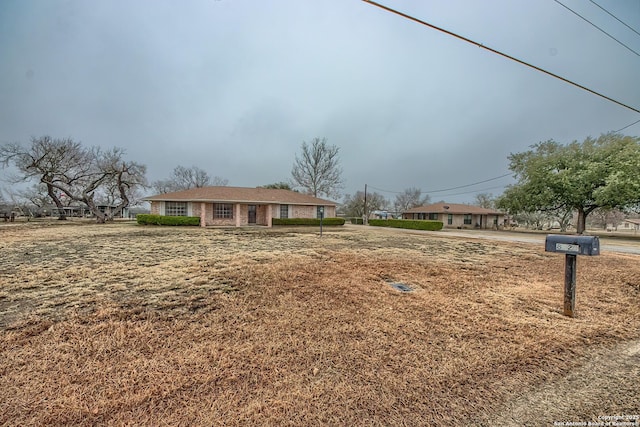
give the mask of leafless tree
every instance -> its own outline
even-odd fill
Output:
[[[346,195],[342,204],[341,209],[346,217],[354,217],[361,218],[365,213],[365,199],[363,191],[358,191],[352,195]],[[375,193],[368,193],[366,200],[366,212],[369,213],[375,210],[382,210],[386,209],[388,202],[385,197],[378,193],[374,192]]]
[[[87,164],[87,154],[79,142],[76,142],[69,138],[61,139],[55,139],[49,136],[45,136],[38,138],[32,138],[30,147],[26,148],[18,143],[11,143],[0,146],[0,161],[5,166],[12,164],[18,169],[19,174],[10,177],[14,183],[31,181],[35,179],[44,184],[47,190],[47,194],[58,209],[60,221],[66,219],[60,194],[56,189],[54,184],[64,177],[66,173],[71,173],[73,169]]]
[[[180,165],[173,169],[172,175],[169,179],[154,181],[152,184],[154,191],[159,194],[163,194],[177,191],[181,191],[193,188],[199,188],[209,186],[224,186],[228,185],[228,180],[217,176],[211,178],[206,171],[196,166],[189,168]]]
[[[106,151],[96,148],[87,148],[69,138],[63,139],[55,139],[48,136],[32,138],[30,147],[25,148],[16,143],[0,146],[0,159],[5,165],[12,163],[21,174],[15,178],[24,181],[37,180],[46,186],[47,193],[58,209],[60,219],[65,219],[63,197],[86,205],[100,223],[110,220],[129,204],[132,192],[146,184],[146,167],[137,163],[124,160],[124,150],[116,148]],[[99,209],[96,199],[110,192],[117,196],[111,209],[105,212]]]
[[[617,230],[618,225],[625,219],[626,215],[621,211],[617,209],[598,208],[593,211],[592,216],[592,220],[590,221],[593,226],[600,227],[605,229],[609,226]]]
[[[27,188],[16,190],[11,193],[11,199],[16,202],[21,201],[27,202],[31,204],[36,207],[41,208],[46,206],[50,206],[51,202],[51,198],[47,195],[47,188],[45,184],[41,183],[36,183]]]
[[[300,157],[296,155],[294,164],[291,173],[294,184],[313,196],[317,197],[321,195],[332,197],[339,197],[339,190],[343,187],[342,174],[342,170],[339,165],[339,147],[327,144],[326,138],[314,138],[309,145],[303,141],[302,150]]]
[[[423,195],[421,189],[412,187],[406,189],[401,193],[397,195],[394,204],[396,211],[403,212],[412,208],[425,205],[430,202],[430,195]]]
[[[480,193],[476,195],[474,203],[477,206],[488,209],[495,209],[495,197],[490,193]]]

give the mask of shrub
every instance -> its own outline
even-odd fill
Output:
[[[421,220],[407,220],[395,219],[387,220],[371,219],[369,221],[369,225],[374,226],[387,227],[400,228],[422,230],[435,231],[443,229],[443,222],[439,221]]]
[[[350,217],[349,220],[351,224],[357,224],[361,225],[365,222],[363,222],[363,218],[359,217]]]
[[[273,225],[294,226],[320,226],[320,219],[314,218],[297,218],[281,219],[275,218],[271,221]],[[324,218],[322,221],[323,226],[342,226],[345,222],[344,218]]]
[[[136,217],[137,223],[143,225],[159,225],[182,226],[196,226],[200,225],[200,217],[178,216],[166,216],[147,214],[138,214]]]

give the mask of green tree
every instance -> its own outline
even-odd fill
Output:
[[[597,208],[620,209],[624,210],[637,207],[640,202],[640,138],[622,135],[617,133],[606,133],[596,139],[588,137],[582,143],[575,141],[566,145],[550,140],[533,145],[531,150],[509,155],[510,168],[515,174],[518,183],[508,187],[504,194],[499,198],[497,206],[508,210],[513,214],[538,211],[555,211],[559,209],[571,209],[577,212],[577,233],[584,233],[587,216]]]
[[[258,188],[274,189],[278,189],[293,190],[291,186],[288,182],[282,181],[278,182],[277,182],[261,186]]]

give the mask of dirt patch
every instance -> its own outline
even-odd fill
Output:
[[[579,260],[577,319],[562,317],[562,258],[533,245],[378,232],[370,229],[327,229],[321,238],[311,229],[253,229],[231,230],[124,225],[55,225],[0,228],[0,247],[4,261],[0,267],[0,424],[41,425],[156,424],[187,425],[488,425],[539,421],[541,413],[522,413],[544,387],[579,377],[593,356],[640,337],[640,264],[637,256],[608,254]],[[612,413],[607,408],[626,408],[607,403],[605,395],[594,395],[582,411],[563,414],[591,418]],[[389,283],[405,283],[413,292],[398,292]],[[624,392],[638,394],[638,382],[630,382]],[[551,419],[562,414],[547,410]]]

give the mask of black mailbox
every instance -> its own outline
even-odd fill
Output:
[[[577,255],[588,255],[592,256],[601,254],[600,253],[599,237],[595,236],[556,235],[547,235],[545,243],[545,251]]]

